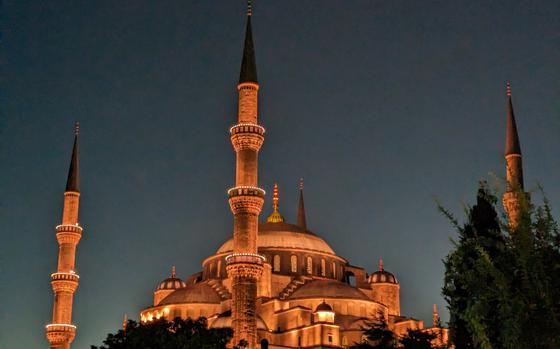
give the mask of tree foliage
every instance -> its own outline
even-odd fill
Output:
[[[446,270],[444,279],[443,294],[449,306],[451,339],[457,349],[470,348],[492,349],[507,348],[560,348],[560,324],[558,316],[560,309],[560,249],[558,229],[547,201],[541,206],[536,208],[529,203],[528,195],[519,191],[521,213],[518,226],[513,230],[499,220],[496,196],[482,183],[478,191],[476,204],[467,210],[467,222],[461,225],[447,212],[443,210],[458,230],[458,241],[454,242],[454,248],[444,261]]]
[[[220,329],[212,329],[208,328],[206,319],[202,318],[195,320],[190,319],[184,320],[177,318],[172,321],[161,319],[142,324],[131,320],[127,321],[126,331],[122,329],[113,334],[108,334],[101,347],[91,346],[92,349],[224,349],[232,336],[232,330],[228,328]]]
[[[361,343],[357,343],[351,348],[363,349],[367,348],[384,349],[391,349],[396,348],[396,339],[392,331],[388,327],[387,321],[385,317],[384,313],[380,312],[376,315],[375,321],[368,323],[366,328],[364,328],[364,335],[368,340]]]

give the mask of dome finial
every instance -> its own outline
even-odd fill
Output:
[[[174,264],[171,269],[171,277],[174,278],[176,277],[176,267]]]
[[[506,95],[507,97],[511,97],[512,95],[511,85],[509,81],[507,81],[506,84]]]
[[[78,136],[79,134],[80,129],[80,125],[78,121],[76,121],[75,124],[75,128],[74,132],[75,136]]]
[[[267,222],[270,223],[277,223],[284,222],[284,219],[279,212],[279,196],[278,185],[275,181],[273,191],[273,211],[271,215],[267,218]]]
[[[384,269],[383,265],[383,261],[381,257],[380,256],[379,263],[379,271],[383,271]]]

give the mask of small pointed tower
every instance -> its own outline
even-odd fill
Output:
[[[380,257],[379,262],[378,270],[369,276],[369,282],[371,290],[371,298],[378,302],[387,306],[389,314],[390,315],[400,316],[400,285],[396,277],[391,273],[385,270],[382,259]]]
[[[70,167],[64,197],[64,202],[62,218],[62,223],[56,227],[56,236],[59,246],[58,264],[57,271],[51,275],[51,283],[54,294],[54,299],[52,323],[46,326],[46,336],[50,344],[50,349],[69,349],[76,333],[76,326],[72,324],[73,297],[78,285],[79,277],[75,270],[75,261],[76,247],[81,238],[83,230],[78,221],[79,201],[80,197],[79,184],[79,124],[76,123],[73,149]]]
[[[433,321],[433,327],[439,327],[440,325],[440,320],[436,304],[434,304],[433,307],[432,319]]]
[[[258,254],[257,247],[258,221],[264,201],[265,191],[258,186],[258,157],[259,151],[264,141],[264,128],[258,124],[258,97],[259,85],[257,79],[256,64],[251,25],[252,11],[252,4],[248,1],[245,41],[238,87],[238,123],[230,128],[230,139],[236,154],[236,167],[235,186],[228,190],[228,200],[234,217],[233,228],[233,253],[226,257],[226,268],[228,276],[232,281],[231,290],[232,295],[231,306],[233,335],[232,344],[236,345],[242,340],[248,342],[247,349],[255,349],[257,340],[256,307],[258,281],[263,273],[265,257]]]
[[[298,210],[297,217],[297,225],[305,231],[307,231],[306,215],[304,203],[304,192],[303,194],[304,187],[304,183],[303,178],[300,179],[299,194]]]
[[[273,195],[273,212],[269,215],[267,219],[267,223],[280,223],[284,222],[284,217],[280,214],[279,209],[279,197],[278,184],[274,182]]]
[[[506,86],[507,106],[506,119],[507,117],[505,151],[506,169],[506,175],[507,189],[503,196],[503,204],[509,220],[510,229],[515,230],[519,224],[520,214],[520,206],[522,198],[524,186],[521,149],[517,129],[512,102],[512,93],[509,81]]]

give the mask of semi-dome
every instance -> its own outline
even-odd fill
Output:
[[[176,273],[175,266],[173,266],[172,269],[171,273],[171,277],[167,278],[159,283],[157,287],[156,286],[156,291],[165,290],[172,290],[181,288],[186,286],[185,282],[179,278],[176,277]]]
[[[306,250],[328,254],[335,255],[333,250],[323,239],[312,233],[296,225],[281,222],[279,223],[267,223],[259,224],[259,230],[257,243],[259,250],[279,248],[282,249],[299,249]],[[229,239],[217,250],[217,254],[228,253],[233,252],[233,239]]]
[[[383,262],[380,258],[379,265],[379,269],[370,276],[369,281],[371,283],[389,283],[398,284],[398,281],[396,277],[391,273],[385,270],[383,266]]]
[[[188,285],[182,288],[178,289],[166,297],[161,301],[159,305],[166,305],[186,303],[212,303],[216,304],[221,302],[221,298],[219,294],[210,286],[206,282],[197,283]]]
[[[351,299],[370,300],[365,294],[356,288],[346,283],[334,280],[313,280],[297,289],[289,298],[291,299],[312,298],[342,298]]]

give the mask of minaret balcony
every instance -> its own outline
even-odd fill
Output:
[[[243,149],[252,149],[258,151],[261,147],[264,141],[265,128],[257,124],[247,123],[241,123],[230,127],[231,142],[236,152]]]
[[[65,224],[56,226],[56,235],[57,239],[60,244],[65,243],[73,243],[77,244],[81,238],[83,229],[80,225],[69,225]]]
[[[258,279],[262,275],[263,271],[263,266],[265,262],[266,258],[262,255],[250,253],[234,253],[226,256],[226,268],[228,275],[233,277],[237,277],[253,279]]]
[[[46,326],[46,335],[48,340],[51,344],[55,344],[70,343],[72,342],[76,334],[76,326],[71,324],[50,324]]]
[[[265,191],[261,188],[249,186],[238,186],[228,190],[229,203],[233,214],[243,213],[248,214],[257,215],[261,212],[264,202]]]
[[[59,272],[51,274],[51,284],[54,292],[63,292],[74,293],[78,286],[79,278],[78,274],[72,273]]]

